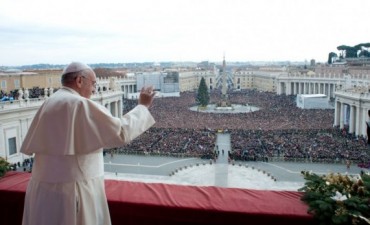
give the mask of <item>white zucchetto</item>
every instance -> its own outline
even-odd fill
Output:
[[[80,71],[88,69],[93,70],[89,66],[83,63],[79,62],[74,62],[70,63],[67,67],[65,67],[62,73],[62,75],[69,73],[79,72]]]

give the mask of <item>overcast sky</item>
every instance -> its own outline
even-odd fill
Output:
[[[369,20],[370,0],[208,0],[85,0],[0,0],[0,66],[9,66],[41,63],[66,64],[72,61],[81,61],[87,63],[112,63],[178,61],[203,61],[220,62],[225,54],[227,61],[301,61],[314,59],[319,62],[327,61],[329,52],[338,52],[336,47],[340,45],[354,45],[370,41],[370,27]]]

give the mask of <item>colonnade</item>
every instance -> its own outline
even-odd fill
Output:
[[[124,95],[124,98],[128,98],[127,97],[129,93],[133,93],[137,92],[136,87],[136,83],[134,84],[127,84],[121,85],[121,89]]]
[[[307,79],[299,80],[287,80],[283,79],[285,80],[278,80],[277,93],[278,94],[294,95],[303,94],[324,94],[329,97],[327,98],[332,98],[336,96],[334,94],[337,86],[336,83],[327,81],[328,82],[322,82],[324,81],[319,82],[314,80]]]
[[[111,113],[114,117],[120,117],[122,114],[122,101],[116,101],[109,103],[105,104],[105,106]]]
[[[122,116],[123,107],[122,98],[127,98],[128,95],[137,91],[136,81],[135,79],[111,77],[107,79],[98,79],[98,86],[105,87],[106,92],[100,92],[92,96],[92,99],[98,102],[106,107],[110,111],[113,116],[118,117]]]
[[[277,88],[277,94],[295,95],[300,94],[324,94],[328,96],[328,98],[335,98],[335,113],[333,126],[338,126],[341,128],[348,128],[349,133],[352,133],[356,135],[361,135],[367,137],[367,127],[366,123],[369,119],[368,111],[370,110],[370,92],[354,88],[346,90],[342,89],[345,86],[351,86],[354,81],[347,83],[343,80],[333,78],[332,80],[325,79],[323,80],[314,78],[280,77],[276,79],[278,83]]]
[[[367,127],[366,122],[368,121],[369,117],[368,111],[370,110],[370,93],[358,93],[342,91],[338,91],[340,92],[336,92],[335,111],[334,116],[334,126],[338,126],[341,128],[348,128],[349,133],[353,133],[356,135],[362,135],[367,137]]]
[[[334,84],[326,83],[315,83],[307,82],[303,83],[299,82],[294,82],[290,83],[290,93],[294,95],[301,94],[324,94],[328,96],[329,97],[333,97],[334,89],[335,91],[335,86]]]

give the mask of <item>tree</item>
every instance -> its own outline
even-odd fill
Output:
[[[337,46],[337,50],[340,51],[339,55],[339,59],[350,58],[366,57],[370,57],[370,50],[369,52],[370,47],[370,43],[361,43],[354,46],[350,46],[344,45]],[[331,52],[329,54],[328,60],[328,64],[331,64],[332,60],[333,57],[337,57],[337,55],[335,53]]]
[[[204,107],[208,105],[210,98],[207,85],[206,84],[204,77],[202,77],[200,83],[198,90],[198,91],[197,95],[196,100],[199,105]]]
[[[364,57],[370,57],[370,52],[367,50],[362,50],[359,55],[360,58],[361,56]]]
[[[349,46],[343,45],[337,47],[337,50],[342,51],[340,58],[356,58],[357,56],[357,49],[358,48]]]
[[[341,45],[337,47],[337,50],[341,51],[340,56],[341,59],[346,58],[344,57],[345,51],[349,46],[343,45]]]
[[[350,47],[346,49],[346,58],[357,58],[357,49],[354,47]]]
[[[332,64],[333,59],[331,58],[336,57],[337,57],[337,54],[333,52],[330,52],[328,58],[328,64]]]
[[[370,45],[370,43],[362,43],[355,46],[356,50],[359,52],[359,57],[361,56],[366,57],[370,57],[369,51]]]

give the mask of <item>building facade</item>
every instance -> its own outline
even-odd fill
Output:
[[[39,71],[35,71],[23,72],[19,71],[5,72],[0,72],[0,87],[3,92],[9,92],[13,90],[22,88],[25,89],[31,89],[37,87],[42,88],[46,87],[53,88],[60,88],[60,78],[61,70],[41,70]]]

